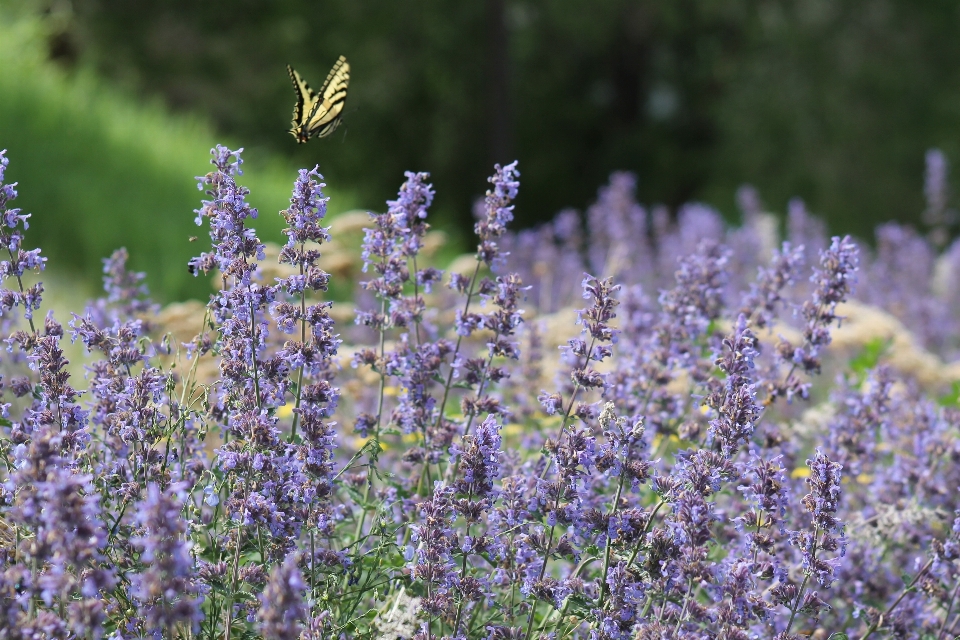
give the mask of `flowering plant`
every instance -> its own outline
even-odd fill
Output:
[[[891,637],[948,639],[960,632],[960,417],[955,374],[924,349],[956,354],[959,247],[944,250],[902,226],[882,227],[875,257],[848,237],[828,239],[798,201],[791,203],[785,243],[749,188],[739,193],[745,224],[733,230],[703,204],[649,212],[635,201],[633,177],[616,173],[585,217],[567,210],[542,228],[510,231],[519,185],[517,163],[497,167],[476,213],[477,251],[443,272],[430,261],[428,213],[435,193],[425,173],[410,173],[384,213],[370,214],[359,253],[362,273],[352,310],[345,314],[323,298],[332,278],[323,268],[327,201],[318,169],[299,171],[284,218],[286,243],[273,251],[248,224],[257,214],[240,183],[242,154],[219,146],[199,187],[206,192],[196,222],[208,225],[213,249],[189,262],[192,274],[217,273],[217,290],[194,321],[195,337],[177,340],[121,249],[104,262],[105,295],[64,324],[50,312],[40,321],[43,287],[27,278],[46,267],[39,250],[24,249],[29,216],[12,207],[17,185],[2,183],[8,159],[0,152],[2,317],[4,341],[0,451],[0,638],[532,639]],[[68,336],[88,353],[84,382],[72,380],[61,342]],[[896,334],[876,337],[863,318],[882,317]],[[935,208],[945,211],[945,195],[928,185]],[[840,341],[845,319],[858,330]]]

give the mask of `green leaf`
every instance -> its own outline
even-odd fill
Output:
[[[954,381],[951,386],[951,392],[939,397],[937,401],[940,406],[951,408],[956,408],[960,407],[960,381]]]
[[[841,632],[835,632],[828,637],[828,640],[849,640],[849,636],[845,633]]]
[[[875,368],[892,343],[892,339],[886,338],[878,337],[866,343],[860,353],[853,357],[849,363],[851,371],[855,373],[861,379],[868,370]]]
[[[568,614],[579,615],[579,617],[584,617],[589,614],[591,609],[595,604],[593,600],[585,597],[581,594],[575,594],[567,597],[567,610]]]

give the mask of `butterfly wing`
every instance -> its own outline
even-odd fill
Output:
[[[350,68],[349,64],[344,56],[340,56],[330,71],[316,99],[317,101],[308,111],[305,106],[305,113],[310,114],[305,124],[307,137],[324,137],[333,132],[339,124],[341,116],[345,103],[350,76]]]
[[[306,142],[309,137],[307,124],[310,114],[314,113],[319,103],[318,97],[302,78],[297,71],[288,65],[287,69],[295,90],[297,98],[293,113],[291,133],[301,143]]]

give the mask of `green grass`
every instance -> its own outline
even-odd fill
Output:
[[[16,17],[0,3],[0,149],[6,148],[10,164],[5,180],[19,182],[16,205],[32,215],[26,241],[27,248],[40,246],[52,269],[66,271],[93,285],[99,282],[101,261],[117,247],[126,246],[131,254],[131,268],[148,272],[149,284],[157,299],[166,300],[208,296],[210,283],[188,275],[186,260],[209,246],[207,233],[193,222],[201,197],[193,177],[209,171],[209,150],[217,141],[236,149],[242,142],[218,139],[210,127],[196,117],[172,116],[158,103],[146,104],[107,85],[85,69],[67,73],[46,59],[41,21]],[[245,153],[241,183],[251,189],[250,202],[262,212],[255,225],[263,241],[283,242],[281,217],[276,213],[286,206],[296,171],[290,164],[255,149]],[[349,209],[353,200],[340,191],[329,192],[331,213]],[[189,236],[199,236],[198,242],[188,242]]]

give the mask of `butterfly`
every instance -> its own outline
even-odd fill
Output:
[[[318,94],[314,92],[294,69],[288,65],[287,69],[297,94],[297,102],[294,109],[291,132],[299,143],[305,143],[312,137],[324,137],[332,133],[340,123],[346,97],[350,74],[350,67],[345,57],[341,55],[330,71]]]

